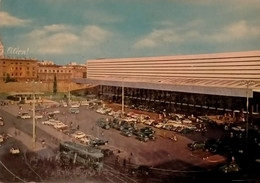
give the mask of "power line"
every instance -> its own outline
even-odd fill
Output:
[[[27,182],[16,175],[12,172],[4,165],[2,161],[0,161],[0,164],[11,174],[16,178],[21,181],[27,183]]]

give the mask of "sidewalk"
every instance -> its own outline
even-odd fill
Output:
[[[36,153],[38,153],[42,151],[51,150],[49,147],[55,147],[55,145],[49,142],[44,145],[39,141],[36,140],[35,147],[33,147],[33,141],[31,136],[27,134],[20,130],[15,129],[17,128],[12,127],[7,130],[8,137],[9,136],[17,140],[22,142],[25,145],[27,149]],[[48,156],[50,153],[49,151]],[[39,154],[43,155],[42,153]]]

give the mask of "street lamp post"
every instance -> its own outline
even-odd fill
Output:
[[[32,108],[33,116],[32,115],[33,122],[33,140],[32,138],[33,142],[33,150],[36,146],[36,130],[35,115],[35,101],[36,103],[35,99],[36,101],[35,96],[35,92],[33,95],[33,107],[32,105],[33,109]]]
[[[247,80],[245,81],[240,82],[245,85],[246,85],[246,144],[248,141],[248,132],[249,124],[248,124],[249,122],[248,117],[249,119],[249,114],[248,116],[249,110],[249,86],[255,83],[253,82],[255,81]]]
[[[36,95],[34,90],[33,95],[32,110],[32,119],[33,127],[32,131],[33,129],[32,140],[32,148],[35,149],[36,147],[36,122],[35,115],[35,111]],[[38,83],[36,82],[38,81],[35,82],[36,81],[32,82],[33,85]]]
[[[124,78],[122,78],[122,113],[124,116]]]

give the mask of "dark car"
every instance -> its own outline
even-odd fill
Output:
[[[143,134],[139,134],[137,137],[138,140],[140,141],[147,142],[149,139],[149,137]]]
[[[94,146],[107,145],[108,143],[108,141],[100,139],[94,139],[91,141],[91,145]]]
[[[151,168],[148,166],[144,165],[140,165],[140,166],[136,168],[130,169],[130,174],[138,176],[147,176],[151,174]]]
[[[132,136],[132,132],[128,130],[124,130],[120,133],[123,135],[128,137]]]
[[[197,150],[204,149],[205,145],[205,143],[203,142],[195,142],[187,144],[187,147],[192,151]]]

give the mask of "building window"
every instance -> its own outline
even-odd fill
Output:
[[[15,75],[13,74],[12,72],[11,76]]]
[[[18,68],[19,67],[16,67],[16,71]]]
[[[55,70],[52,71],[55,72]]]
[[[19,64],[17,62],[14,64]]]
[[[45,74],[47,71],[48,70],[45,70]]]
[[[21,66],[20,69],[21,70],[22,70]]]
[[[20,73],[20,76],[22,76],[22,73]]]
[[[59,73],[59,70],[57,70],[57,73]]]
[[[5,62],[2,63],[5,64]]]
[[[27,67],[27,70],[29,70],[29,67]]]

